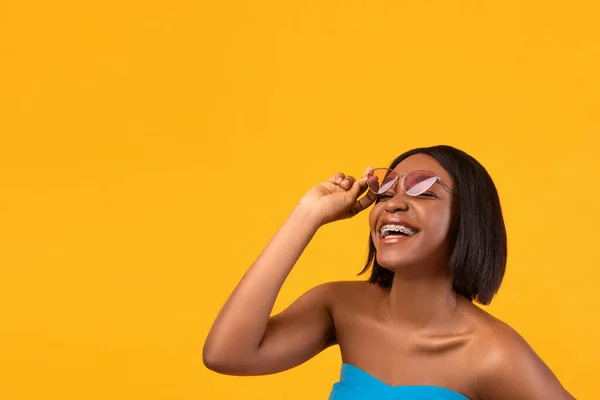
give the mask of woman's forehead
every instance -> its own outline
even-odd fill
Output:
[[[404,175],[415,170],[428,170],[437,173],[442,179],[446,183],[451,187],[453,187],[453,181],[450,175],[435,158],[425,154],[415,154],[408,157],[398,164],[394,169],[398,174]]]

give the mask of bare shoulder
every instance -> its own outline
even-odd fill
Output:
[[[385,294],[384,290],[377,285],[364,281],[334,281],[321,284],[310,290],[307,294],[314,298],[318,298],[318,301],[326,305],[330,313],[338,322],[346,316],[355,318],[360,314],[372,314],[374,309],[379,301]]]
[[[375,301],[383,295],[383,290],[378,286],[367,281],[336,281],[323,284],[318,287],[327,295],[332,305],[337,306],[349,306],[362,304],[369,303],[369,300]]]
[[[367,281],[333,281],[325,283],[320,286],[327,287],[331,291],[341,295],[356,295],[365,294],[380,290],[377,286]]]
[[[500,400],[509,399],[514,400],[545,399],[552,400],[575,399],[563,387],[555,375],[520,334],[514,329],[473,304],[473,309],[469,311],[475,321],[477,328],[473,343],[473,355],[478,360],[477,377],[477,383],[479,398],[486,400]]]

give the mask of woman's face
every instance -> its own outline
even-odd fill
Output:
[[[409,267],[430,269],[422,272],[438,273],[445,269],[450,254],[449,233],[454,224],[456,196],[438,182],[423,194],[415,197],[407,195],[402,189],[403,177],[401,176],[393,187],[385,193],[379,196],[379,202],[373,206],[370,212],[369,221],[372,239],[377,252],[377,262],[385,268],[395,271]],[[394,171],[401,175],[405,175],[414,170],[428,170],[437,173],[450,188],[454,191],[454,183],[447,171],[433,158],[424,154],[417,154],[407,158],[397,165]],[[395,234],[383,238],[381,231],[382,227],[389,224],[406,226],[417,232],[410,236]]]

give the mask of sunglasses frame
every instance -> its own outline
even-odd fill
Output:
[[[444,182],[438,174],[433,171],[427,170],[415,170],[411,171],[406,174],[397,174],[393,169],[387,168],[376,168],[371,170],[367,176],[369,177],[373,176],[373,172],[379,170],[385,170],[389,172],[385,175],[389,177],[390,172],[396,174],[390,187],[391,188],[395,186],[399,178],[403,177],[401,185],[402,189],[408,196],[415,197],[420,195],[431,188],[434,184],[438,182],[450,192],[450,193],[455,194],[451,188]],[[406,177],[416,172],[427,172],[432,174],[431,178],[436,177],[432,184],[422,191],[417,194],[411,194],[406,191],[405,186],[405,181]],[[388,189],[382,193],[378,193],[372,190],[370,186],[367,185],[369,190],[379,196],[387,192],[390,189]]]

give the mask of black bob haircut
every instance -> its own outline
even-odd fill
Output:
[[[423,154],[433,157],[453,178],[458,204],[457,210],[458,214],[454,232],[449,233],[451,251],[446,270],[453,280],[453,288],[458,294],[482,304],[488,305],[500,287],[505,271],[507,255],[507,244],[506,231],[498,193],[492,179],[484,167],[475,159],[463,151],[447,145],[440,145],[431,147],[416,148],[402,154],[393,161],[389,168],[394,169],[401,161],[415,154]],[[360,275],[373,268],[368,282],[375,283],[384,288],[391,288],[394,273],[378,264],[374,244],[369,233],[369,251],[366,264]]]

